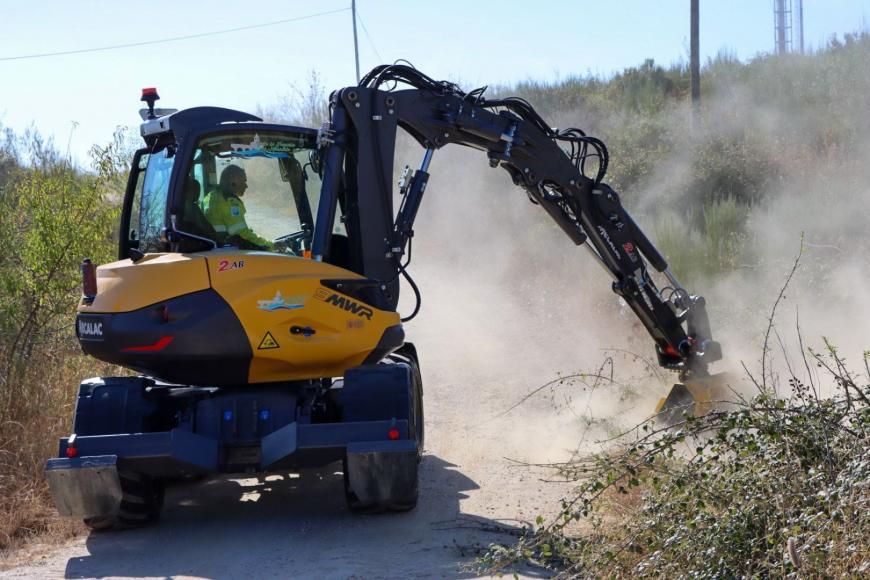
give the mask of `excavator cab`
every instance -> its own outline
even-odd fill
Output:
[[[310,249],[314,226],[314,217],[321,186],[315,133],[309,130],[272,127],[247,128],[244,124],[216,129],[210,127],[191,132],[185,140],[155,140],[154,146],[137,151],[124,208],[120,254],[121,259],[142,253],[173,251],[187,252],[234,246],[242,249],[261,250],[300,256]],[[342,224],[337,223],[335,233],[342,233]]]
[[[340,376],[351,367],[376,363],[404,345],[404,333],[394,304],[384,300],[377,280],[370,280],[351,254],[348,233],[360,236],[359,229],[348,231],[345,215],[353,213],[344,196],[322,220],[330,246],[314,260],[311,253],[320,207],[322,165],[317,130],[267,123],[244,112],[201,106],[146,120],[141,129],[146,146],[135,153],[122,210],[119,261],[97,268],[95,294],[83,298],[78,314],[82,349],[95,357],[175,383],[241,388],[256,384]],[[87,333],[100,327],[101,335]]]

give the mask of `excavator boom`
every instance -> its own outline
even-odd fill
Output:
[[[367,277],[391,282],[383,286],[384,300],[394,306],[398,299],[398,275],[405,272],[401,261],[413,231],[413,223],[429,178],[428,167],[435,151],[451,143],[481,150],[487,157],[491,167],[503,167],[534,204],[540,205],[576,245],[586,245],[613,278],[613,290],[630,306],[653,339],[660,366],[680,372],[683,378],[706,377],[708,364],[721,358],[721,349],[712,336],[703,298],[686,292],[670,271],[665,259],[625,210],[617,193],[604,182],[609,156],[604,143],[578,129],[557,130],[549,127],[531,105],[519,98],[485,100],[482,89],[466,93],[450,82],[435,81],[410,66],[391,65],[374,68],[359,84],[332,93],[330,122],[320,130],[326,151],[322,190],[312,248],[315,257],[329,254],[329,224],[334,223],[335,208],[345,206],[343,195],[358,199],[360,209],[347,228],[359,230],[361,264]],[[392,181],[396,132],[401,126],[426,150],[421,168],[405,181],[401,206],[393,220]],[[650,265],[669,282],[665,289],[658,289],[650,274]],[[403,90],[381,90],[400,84],[411,87]]]

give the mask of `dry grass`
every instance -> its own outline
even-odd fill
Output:
[[[60,422],[54,417],[37,416],[24,423],[7,422],[0,431],[0,516],[0,569],[5,568],[4,563],[35,539],[42,543],[59,543],[84,532],[84,527],[79,521],[60,518],[52,503],[43,474],[43,467],[46,459],[55,454],[57,434],[69,429],[69,419]]]
[[[45,434],[55,432],[59,426],[54,422],[37,419],[26,424],[8,422],[3,429],[2,451],[3,459],[0,463],[0,492],[2,496],[0,503],[0,570],[13,564],[12,560],[19,556],[21,550],[35,540],[41,543],[58,543],[80,534],[85,529],[79,521],[60,518],[53,506],[42,473],[42,466],[50,453],[47,449],[50,440]]]
[[[619,488],[609,488],[604,492],[600,498],[601,515],[606,518],[609,525],[617,526],[626,519],[636,517],[643,508],[645,497],[650,490],[643,486],[631,486]]]
[[[77,520],[62,519],[53,506],[43,471],[46,459],[56,456],[58,438],[70,432],[75,397],[79,381],[90,376],[117,373],[115,369],[84,357],[69,339],[69,343],[44,355],[32,352],[30,360],[42,360],[43,364],[31,366],[21,382],[8,388],[14,388],[16,405],[4,411],[0,427],[0,570],[11,566],[33,542],[56,544],[86,532],[84,526]]]

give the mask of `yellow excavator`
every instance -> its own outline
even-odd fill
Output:
[[[218,107],[200,107],[179,111],[155,109],[157,89],[144,89],[141,132],[145,146],[134,155],[121,215],[119,261],[105,265],[83,264],[83,295],[76,318],[76,334],[85,353],[139,372],[140,376],[90,378],[80,385],[71,434],[60,440],[58,457],[48,460],[45,471],[58,510],[97,529],[141,525],[158,519],[166,481],[216,473],[262,473],[343,462],[346,501],[354,512],[403,511],[416,506],[419,466],[424,440],[422,387],[417,350],[405,338],[403,325],[419,311],[420,293],[409,273],[414,222],[429,178],[428,168],[435,151],[451,143],[483,151],[492,167],[503,167],[533,203],[541,207],[577,246],[584,246],[613,278],[613,289],[634,311],[652,338],[660,366],[677,372],[682,380],[660,404],[660,411],[672,420],[682,412],[703,413],[719,394],[707,366],[722,356],[712,336],[703,298],[687,292],[670,272],[667,263],[621,205],[618,194],[604,182],[609,157],[605,143],[577,129],[553,130],[526,101],[518,98],[485,99],[482,88],[466,93],[450,82],[434,80],[408,65],[377,66],[356,85],[332,93],[329,120],[319,130],[267,123],[250,114]],[[425,149],[419,170],[403,172],[396,209],[392,184],[397,129],[402,128]],[[396,311],[402,277],[416,295],[416,308],[405,318]],[[652,270],[666,283],[658,288]]]

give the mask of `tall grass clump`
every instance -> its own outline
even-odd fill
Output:
[[[737,269],[748,237],[744,234],[751,207],[732,198],[726,198],[710,202],[701,208],[700,218],[691,220],[687,227],[687,221],[672,214],[664,214],[657,219],[652,230],[658,247],[667,258],[672,270],[679,273],[685,273],[687,282],[694,284],[710,278],[718,274]],[[692,225],[696,222],[700,223],[700,227]]]

